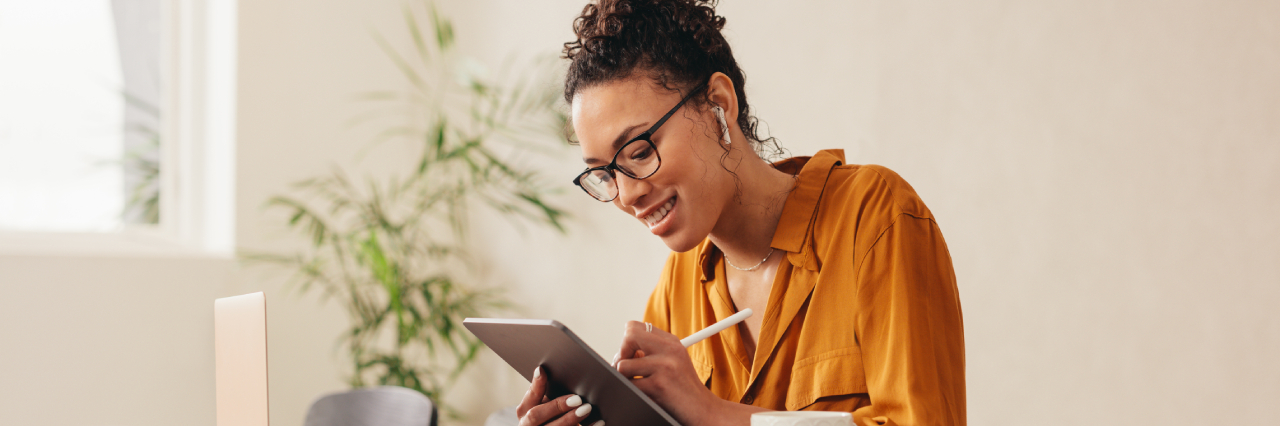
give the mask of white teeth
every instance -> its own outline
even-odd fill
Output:
[[[665,204],[660,208],[652,214],[643,218],[649,226],[653,226],[655,223],[665,217],[673,207],[675,199],[673,197]]]

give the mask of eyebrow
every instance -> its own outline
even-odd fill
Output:
[[[623,144],[629,140],[628,136],[635,130],[650,125],[646,122],[644,123],[636,124],[629,127],[620,132],[611,145],[612,149],[615,153]],[[607,163],[607,161],[590,157],[584,158],[584,162],[588,164],[597,163]]]

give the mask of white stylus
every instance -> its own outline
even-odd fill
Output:
[[[751,316],[753,312],[749,307],[716,323],[681,340],[682,345],[687,348],[730,327],[735,325]]]

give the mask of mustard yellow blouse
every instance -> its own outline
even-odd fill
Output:
[[[774,167],[798,176],[796,188],[789,195],[771,245],[787,255],[778,270],[763,317],[754,358],[749,360],[739,332],[725,331],[688,349],[697,373],[709,389],[721,398],[774,410],[852,411],[857,425],[962,425],[966,424],[965,363],[961,308],[950,257],[940,229],[926,206],[904,179],[884,167],[871,165],[843,165],[843,150],[826,150],[811,158],[799,157],[779,162]],[[646,309],[645,320],[678,336],[686,336],[736,312],[725,281],[723,256],[708,240],[691,251],[671,254]]]

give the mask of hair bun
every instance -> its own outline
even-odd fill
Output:
[[[721,48],[727,44],[719,31],[725,26],[725,18],[715,14],[715,0],[601,0],[584,7],[583,13],[574,21],[574,31],[577,37],[576,41],[565,44],[565,58],[572,59],[582,50],[597,52],[607,49],[608,44],[620,38],[641,35],[669,39],[680,38],[694,41],[702,50],[709,51]]]
[[[563,57],[571,61],[566,77],[564,95],[568,103],[580,89],[630,77],[635,71],[644,71],[663,87],[678,91],[687,90],[707,80],[716,72],[725,73],[733,83],[738,100],[737,122],[746,136],[759,149],[761,140],[756,133],[756,119],[751,115],[744,88],[745,78],[721,32],[727,20],[715,12],[716,0],[598,0],[586,5],[572,26],[577,39],[564,44]],[[705,96],[695,96],[690,102],[704,107],[707,101]],[[762,141],[774,142],[773,137]]]

